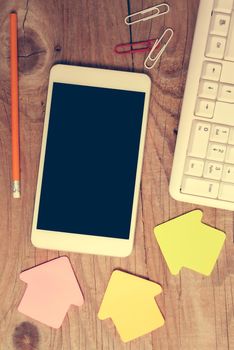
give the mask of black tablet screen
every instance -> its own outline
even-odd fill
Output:
[[[129,237],[138,155],[143,113],[145,94],[141,92],[137,92],[58,83],[54,83],[47,140],[37,226],[38,229],[126,239]]]

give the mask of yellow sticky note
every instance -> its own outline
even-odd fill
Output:
[[[154,234],[166,261],[170,271],[174,275],[178,274],[182,267],[188,268],[205,275],[210,275],[217,260],[223,245],[226,237],[224,233],[201,222],[202,216],[202,211],[198,210],[195,210],[159,225],[154,228]]]
[[[117,270],[112,273],[98,314],[99,319],[104,320],[104,319],[111,318],[114,323],[121,338],[125,343],[146,334],[160,327],[164,324],[164,319],[155,301],[154,297],[162,292],[160,285],[142,278]]]

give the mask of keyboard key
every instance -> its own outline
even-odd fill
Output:
[[[226,152],[226,145],[215,143],[211,142],[210,144],[209,142],[207,153],[207,159],[218,161],[222,162],[224,160]]]
[[[229,144],[234,145],[234,129],[233,127],[230,131],[228,142]]]
[[[222,183],[221,182],[220,189],[218,197],[219,199],[229,201],[234,202],[234,184]]]
[[[232,14],[232,17],[230,25],[229,34],[228,36],[226,48],[224,58],[226,60],[234,61],[234,14]]]
[[[233,8],[233,0],[215,0],[214,11],[226,13],[231,13]]]
[[[227,143],[228,141],[229,131],[229,129],[230,128],[218,125],[217,125],[216,124],[212,126],[210,138],[211,141],[223,143]]]
[[[231,85],[221,84],[219,89],[218,100],[221,101],[230,103],[234,103],[234,85]]]
[[[211,198],[217,198],[219,189],[219,183],[217,182],[205,179],[202,179],[185,176],[182,183],[181,191],[182,193]]]
[[[226,153],[225,162],[229,163],[234,164],[234,147],[232,146],[228,146],[227,149]]]
[[[216,121],[216,122],[228,125],[234,125],[234,104],[220,102],[216,102],[214,113],[214,121]]]
[[[223,61],[222,70],[220,80],[221,83],[231,84],[234,85],[234,62],[227,61]]]
[[[192,131],[190,136],[190,140],[188,150],[188,155],[192,157],[203,158],[205,158],[206,153],[209,139],[210,131],[210,125],[211,124],[198,121],[195,121],[192,127]]]
[[[185,168],[185,174],[193,176],[196,176],[201,177],[203,173],[204,163],[204,161],[199,159],[188,158],[186,161]]]
[[[199,90],[198,93],[199,97],[202,97],[212,99],[216,99],[218,91],[218,83],[212,81],[202,80],[201,81],[199,86]]]
[[[206,56],[213,58],[220,59],[222,59],[224,55],[226,40],[225,38],[218,36],[214,36],[210,35],[208,39],[208,42],[206,50]]]
[[[204,174],[203,174],[205,178],[207,178],[215,180],[220,180],[222,175],[223,166],[222,164],[210,161],[207,161],[204,168]]]
[[[204,79],[216,81],[219,81],[221,73],[222,67],[222,65],[220,64],[215,63],[206,61],[205,63],[204,61],[202,72],[202,78]]]
[[[227,182],[229,182],[234,183],[234,166],[225,164],[223,169],[222,180],[222,181]]]
[[[212,118],[213,118],[214,111],[215,107],[215,102],[210,100],[200,99],[198,99],[196,106],[195,114],[198,116],[211,119]]]
[[[230,16],[226,14],[218,13],[214,13],[212,17],[212,19],[210,33],[211,34],[223,36],[227,36],[229,27],[230,20]]]

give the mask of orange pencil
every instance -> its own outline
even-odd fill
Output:
[[[12,175],[13,197],[16,198],[20,198],[20,170],[19,147],[19,110],[18,87],[18,59],[17,36],[17,13],[10,13],[10,58],[11,80],[11,116],[12,138]]]

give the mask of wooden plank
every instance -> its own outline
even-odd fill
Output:
[[[39,349],[97,349],[100,345],[107,349],[116,340],[122,345],[110,321],[103,325],[97,318],[97,311],[113,267],[119,264],[119,260],[74,254],[69,255],[77,274],[86,298],[86,302],[82,310],[72,307],[60,330],[53,330],[18,313],[17,306],[23,294],[25,287],[18,277],[20,271],[55,257],[64,253],[33,249],[30,240],[30,234],[39,158],[49,71],[54,63],[61,62],[101,67],[114,67],[131,71],[131,59],[127,56],[123,59],[113,54],[113,46],[119,42],[129,42],[129,30],[124,26],[119,26],[127,10],[127,1],[101,1],[97,4],[93,1],[42,1],[32,0],[10,2],[1,1],[0,27],[1,47],[0,57],[1,61],[1,99],[0,108],[2,117],[0,123],[0,154],[1,162],[0,185],[1,190],[0,207],[1,211],[0,236],[2,244],[1,256],[1,282],[0,289],[2,297],[0,331],[1,346],[5,349],[29,349],[28,343]],[[22,198],[19,202],[11,200],[10,181],[10,143],[9,78],[8,13],[13,9],[17,10],[19,19],[20,93],[22,188]],[[109,332],[108,323],[113,329]]]
[[[170,176],[181,104],[191,48],[196,17],[199,1],[195,0],[189,1],[167,1],[171,8],[170,13],[157,19],[140,23],[132,26],[132,41],[158,37],[168,26],[176,30],[173,40],[156,68],[149,72],[153,83],[144,165],[143,171],[141,205],[143,209],[142,220],[145,224],[144,229],[146,259],[149,278],[162,284],[165,293],[160,298],[160,305],[166,317],[166,325],[152,334],[153,348],[165,350],[190,349],[231,349],[234,341],[233,302],[232,290],[234,285],[233,268],[233,213],[204,207],[204,221],[209,224],[227,232],[227,241],[211,278],[204,278],[193,272],[185,270],[181,272],[180,276],[171,276],[166,267],[158,247],[154,243],[152,237],[152,227],[171,218],[195,208],[193,205],[177,202],[170,198],[168,191],[168,184]],[[131,13],[150,7],[152,2],[146,0],[142,2],[131,0]],[[133,59],[135,70],[142,71],[144,57],[134,55]],[[142,234],[141,228],[137,235]]]
[[[204,208],[204,221],[227,232],[227,242],[212,276],[208,279],[186,270],[176,277],[170,275],[151,231],[155,225],[192,209],[193,205],[176,202],[169,197],[168,187],[181,103],[199,0],[184,0],[168,1],[172,11],[166,16],[134,26],[130,30],[122,21],[129,11],[133,12],[153,5],[151,0],[102,0],[97,1],[87,0],[31,0],[7,2],[0,0],[0,37],[1,41],[0,60],[1,87],[0,92],[0,186],[1,190],[0,203],[0,285],[1,307],[0,336],[2,348],[12,350],[44,349],[83,350],[160,349],[165,350],[214,349],[225,350],[234,347],[234,304],[232,291],[234,283],[233,214],[226,211]],[[18,313],[17,307],[26,287],[17,279],[20,271],[64,253],[34,249],[30,242],[30,233],[42,132],[49,71],[52,64],[60,62],[143,72],[144,55],[128,56],[113,55],[113,48],[117,43],[130,42],[130,33],[134,41],[157,37],[168,25],[175,29],[175,37],[156,69],[150,72],[153,84],[137,225],[136,239],[133,253],[130,257],[123,259],[75,254],[68,254],[76,272],[85,296],[85,304],[81,309],[71,308],[60,330],[53,330]],[[162,284],[164,292],[157,300],[166,318],[166,325],[153,333],[127,344],[122,343],[110,319],[102,322],[97,319],[97,313],[111,273],[116,267],[153,280]],[[10,94],[9,79],[8,12],[13,9],[17,10],[19,18],[20,100],[22,180],[23,195],[21,201],[11,199],[10,182],[10,115],[9,106]]]

